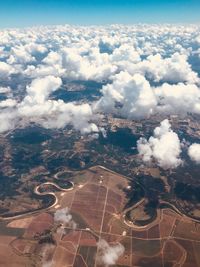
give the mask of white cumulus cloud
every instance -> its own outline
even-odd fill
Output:
[[[97,132],[98,128],[96,124],[96,113],[111,114],[129,119],[136,119],[147,118],[157,113],[166,115],[171,114],[179,114],[184,115],[190,112],[200,114],[200,90],[199,69],[198,65],[200,26],[196,25],[145,25],[131,25],[127,26],[121,25],[95,26],[86,27],[66,25],[50,26],[44,26],[22,29],[6,29],[0,31],[0,78],[2,82],[0,92],[4,93],[5,88],[10,88],[12,92],[6,92],[7,102],[0,102],[0,115],[3,119],[8,113],[13,113],[9,117],[7,122],[2,122],[1,132],[16,127],[16,122],[23,120],[26,124],[34,122],[48,128],[62,128],[69,124],[73,126],[82,133]],[[102,88],[100,84],[98,90],[102,89],[102,96],[97,102],[92,104],[88,101],[65,103],[62,99],[54,100],[49,95],[60,88],[62,81],[93,81],[105,84]],[[18,96],[16,96],[17,88],[21,88]],[[24,99],[20,100],[24,94]]]
[[[178,167],[182,162],[180,158],[181,150],[181,143],[176,133],[172,131],[171,126],[168,120],[167,119],[163,121],[162,121],[159,127],[154,128],[154,135],[149,138],[149,140],[148,140],[144,138],[140,138],[137,143],[137,148],[140,156],[142,157],[143,161],[148,163],[152,161],[153,160],[161,167],[165,169],[170,169]]]
[[[127,118],[139,118],[149,116],[153,113],[153,110],[156,106],[156,98],[154,93],[151,88],[149,83],[143,76],[139,74],[131,75],[127,72],[121,72],[113,78],[113,83],[105,85],[102,90],[103,95],[97,103],[95,108],[98,110],[102,110],[105,112],[118,114],[123,116]]]
[[[27,86],[26,91],[26,95],[22,101],[18,103],[15,99],[7,99],[0,102],[0,117],[2,120],[0,127],[0,132],[4,132],[11,129],[15,127],[16,123],[14,123],[20,119],[25,119],[27,124],[30,122],[34,122],[41,125],[46,128],[63,128],[67,125],[73,125],[75,129],[79,130],[83,134],[87,134],[91,132],[98,132],[98,128],[95,123],[91,122],[93,118],[93,112],[91,106],[87,103],[75,104],[77,103],[66,103],[62,100],[50,100],[49,97],[51,93],[55,91],[61,86],[62,82],[61,77],[47,76],[46,77],[38,78],[34,79],[31,84]]]
[[[188,149],[188,154],[192,161],[197,162],[195,163],[200,164],[200,144],[196,143],[192,144]]]

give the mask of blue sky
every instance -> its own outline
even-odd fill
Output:
[[[0,27],[22,27],[35,25],[58,24],[66,24],[64,23],[85,25],[92,24],[99,24],[122,23],[126,24],[137,23],[200,23],[200,0],[121,0],[45,0],[0,0]]]

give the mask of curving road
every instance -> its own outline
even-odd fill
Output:
[[[12,216],[4,217],[0,217],[0,220],[3,220],[18,219],[28,215],[32,215],[42,211],[46,211],[50,209],[56,205],[57,205],[58,201],[58,199],[55,193],[53,192],[42,192],[42,194],[39,190],[40,187],[44,185],[50,185],[54,186],[60,190],[65,192],[70,191],[74,189],[74,183],[71,181],[68,182],[71,184],[71,187],[67,189],[64,189],[62,188],[56,184],[52,182],[49,182],[43,183],[39,185],[34,188],[34,193],[41,196],[45,196],[49,195],[53,196],[55,200],[53,204],[51,206],[44,208],[43,208],[33,211],[22,212],[21,214]]]

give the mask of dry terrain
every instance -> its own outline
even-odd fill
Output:
[[[144,226],[137,226],[132,223],[125,220],[124,212],[124,208],[127,202],[127,191],[129,188],[129,180],[122,176],[99,166],[80,172],[77,172],[70,178],[74,185],[73,189],[54,192],[57,199],[56,203],[51,208],[13,218],[1,220],[0,229],[0,266],[5,267],[36,267],[51,266],[46,264],[52,262],[54,267],[90,267],[99,266],[96,260],[98,254],[97,243],[100,239],[106,240],[111,246],[119,242],[125,247],[125,252],[118,260],[115,266],[128,267],[128,266],[155,267],[195,267],[200,266],[200,225],[188,217],[181,215],[170,209],[157,210],[157,218],[149,224]],[[55,222],[54,215],[56,210],[68,207],[76,226],[70,224],[62,226]]]

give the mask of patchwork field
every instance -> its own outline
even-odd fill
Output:
[[[124,177],[102,167],[98,166],[76,173],[69,179],[74,185],[72,190],[54,192],[57,201],[51,208],[34,213],[3,220],[0,225],[0,266],[5,267],[19,267],[17,266],[36,267],[52,266],[59,267],[100,267],[107,266],[97,260],[101,252],[98,245],[100,240],[105,240],[111,248],[117,244],[121,244],[124,248],[123,254],[118,258],[113,266],[129,267],[133,266],[148,267],[196,267],[200,266],[200,226],[198,222],[193,221],[189,218],[181,215],[170,209],[157,210],[157,218],[152,222],[144,226],[137,226],[125,220],[125,206],[128,202],[127,195],[127,190],[129,190],[129,180]],[[68,207],[70,218],[68,224],[61,224],[55,220],[55,212],[61,210]],[[48,187],[45,192],[48,194]]]

